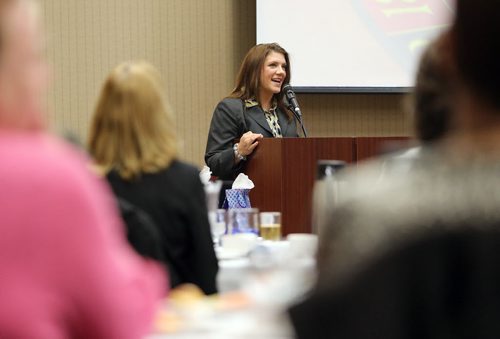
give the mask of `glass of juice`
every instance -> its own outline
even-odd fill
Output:
[[[260,235],[264,241],[265,240],[277,241],[281,240],[281,212],[260,212]]]

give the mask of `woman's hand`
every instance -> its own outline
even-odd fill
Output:
[[[257,134],[250,131],[242,135],[238,144],[238,151],[240,155],[246,156],[252,153],[257,146],[259,142],[259,140],[263,138],[263,134]]]

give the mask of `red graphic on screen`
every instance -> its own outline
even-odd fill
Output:
[[[449,1],[443,0],[416,0],[412,1],[396,0],[363,0],[362,3],[369,15],[379,28],[387,34],[402,33],[410,31],[416,31],[430,29],[449,24],[449,18],[451,17],[452,9]]]

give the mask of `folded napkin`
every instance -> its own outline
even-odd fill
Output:
[[[208,166],[204,166],[200,173],[199,172],[201,182],[206,185],[210,182],[211,177],[212,173],[209,167]]]

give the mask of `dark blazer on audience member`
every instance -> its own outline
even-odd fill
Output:
[[[205,161],[207,165],[211,170],[213,175],[223,180],[232,180],[241,171],[245,163],[244,161],[240,162],[236,167],[234,164],[234,158],[233,145],[245,132],[250,131],[254,133],[259,133],[266,137],[272,138],[273,134],[265,117],[265,113],[259,105],[248,107],[244,106],[244,102],[240,99],[236,98],[225,98],[216,107],[212,118],[208,136],[205,157]],[[277,109],[278,120],[282,133],[283,137],[298,137],[295,119],[288,120],[286,113]]]
[[[166,252],[165,257],[168,261],[171,287],[174,287],[182,283],[192,283],[197,285],[207,294],[216,293],[216,276],[218,269],[218,265],[214,250],[208,218],[205,194],[203,186],[199,178],[199,172],[197,168],[175,160],[168,168],[157,173],[151,174],[144,174],[139,178],[133,181],[125,181],[115,172],[111,172],[106,176],[115,194],[143,210],[150,215],[159,229],[163,247]]]
[[[413,240],[387,253],[354,276],[338,285],[318,290],[290,310],[291,319],[298,339],[318,338],[351,339],[412,339],[416,338],[439,339],[500,338],[500,269],[498,265],[500,258],[500,223],[493,219],[488,223],[470,224],[466,223],[450,224],[446,230],[447,221],[436,227],[436,230]]]
[[[165,252],[162,245],[160,233],[158,228],[150,216],[141,209],[122,198],[118,198],[118,204],[122,218],[125,223],[127,231],[127,239],[134,249],[141,255],[147,258],[153,259],[161,262],[167,264],[165,257]]]

